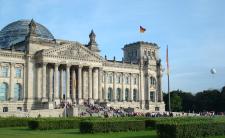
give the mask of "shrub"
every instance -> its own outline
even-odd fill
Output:
[[[8,117],[6,118],[0,118],[0,127],[15,127],[28,126],[28,122],[34,118],[20,118],[12,117]]]
[[[143,120],[116,120],[103,119],[103,120],[85,121],[81,122],[80,125],[80,132],[83,133],[88,133],[105,132],[110,132],[127,131],[133,131],[144,130],[145,128],[145,121]]]
[[[156,126],[157,130],[157,135],[158,133],[159,138],[188,138],[201,137],[212,136],[221,135],[225,135],[225,120],[219,120],[212,118],[183,118],[178,119],[174,119],[158,122]]]
[[[38,129],[42,130],[57,129],[64,129],[75,128],[79,128],[79,124],[81,120],[78,118],[79,119],[73,118],[63,119],[59,118],[61,119],[53,118],[45,118],[43,119],[39,119],[33,120],[28,122],[28,125],[30,129]]]

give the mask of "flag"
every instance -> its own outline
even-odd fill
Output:
[[[141,26],[140,27],[140,33],[143,33],[147,30]]]
[[[168,76],[170,71],[169,70],[169,65],[168,52],[168,46],[167,44],[166,54],[166,58],[167,70],[167,74]]]

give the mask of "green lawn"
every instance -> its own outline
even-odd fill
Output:
[[[47,130],[43,131],[39,130],[32,130],[28,129],[25,127],[12,127],[10,128],[0,128],[0,138],[157,138],[156,131],[152,130],[141,131],[133,132],[116,132],[106,133],[88,134],[81,134],[78,129],[69,129],[51,130]],[[218,136],[216,137],[207,137],[210,138],[225,138],[225,136]]]
[[[0,128],[0,138],[157,138],[156,133],[154,130],[150,130],[133,132],[116,132],[106,133],[88,134],[81,134],[78,129],[73,129],[49,130],[45,131],[37,130],[30,130],[26,128],[16,127],[18,128]]]

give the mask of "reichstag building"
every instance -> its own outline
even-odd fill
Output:
[[[36,22],[33,20],[19,20],[11,23],[4,27],[0,32],[0,115],[5,114],[17,114],[30,113],[31,116],[35,116],[38,114],[60,114],[64,110],[59,108],[61,104],[66,102],[76,107],[78,112],[81,106],[85,103],[94,104],[102,104],[116,108],[132,108],[136,111],[165,111],[165,105],[163,101],[162,85],[161,81],[162,77],[162,70],[161,61],[158,56],[159,46],[154,43],[140,41],[130,44],[126,44],[123,48],[123,59],[118,62],[115,58],[110,60],[100,55],[100,50],[96,41],[96,36],[93,30],[89,33],[89,39],[87,44],[82,44],[77,41],[73,41],[56,39],[46,27]]]

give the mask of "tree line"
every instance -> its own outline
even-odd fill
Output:
[[[175,90],[170,92],[171,104],[171,110],[174,112],[196,112],[215,111],[216,113],[221,112],[225,112],[225,86],[220,90],[215,89],[211,90],[205,90],[201,92],[197,92],[196,94],[193,94],[189,92],[185,92],[181,90]],[[168,93],[164,93],[164,96],[163,96],[165,104],[166,104],[166,111],[168,111]]]

